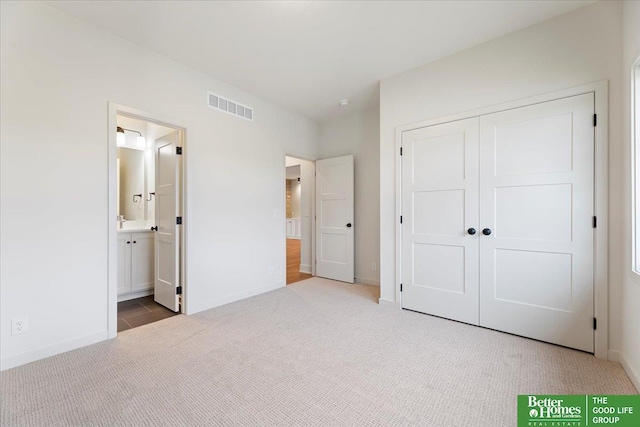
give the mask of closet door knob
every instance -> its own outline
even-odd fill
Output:
[[[152,226],[151,229],[153,231],[158,231],[158,227],[156,226]]]
[[[129,244],[132,242],[128,241],[125,243]]]
[[[492,229],[487,228],[483,229],[482,233],[486,236],[491,235],[492,231],[490,230]]]
[[[346,227],[351,228],[352,226],[352,224],[351,223],[347,223],[346,226]]]
[[[476,233],[476,229],[474,228],[469,228],[467,231],[469,235],[475,235]]]
[[[133,241],[134,244],[138,242],[134,241]]]

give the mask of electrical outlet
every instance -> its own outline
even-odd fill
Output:
[[[275,274],[278,273],[278,266],[276,265],[271,265],[269,269],[269,273],[271,274]]]
[[[377,269],[377,265],[374,261],[374,263],[372,263],[371,267],[372,271],[376,271]]]
[[[22,334],[28,332],[29,328],[29,321],[27,316],[23,316],[25,317],[12,318],[12,330],[11,334],[14,335]]]

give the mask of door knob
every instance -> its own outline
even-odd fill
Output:
[[[482,233],[487,236],[491,234],[492,233],[491,229],[487,228],[483,229]]]
[[[476,229],[474,228],[469,228],[467,231],[469,235],[475,235],[476,233]]]
[[[128,241],[125,243],[129,244],[132,242]]]
[[[347,223],[346,226],[347,228],[351,228],[352,226],[352,224],[351,223]]]
[[[156,226],[152,226],[151,229],[153,231],[158,231],[158,227]]]
[[[136,244],[137,243],[134,239],[133,243]]]

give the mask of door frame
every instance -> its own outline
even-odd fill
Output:
[[[284,149],[282,156],[282,177],[281,182],[286,182],[286,157],[293,157],[302,160],[312,162],[314,167],[314,173],[311,198],[311,210],[310,214],[311,222],[310,232],[311,244],[311,276],[316,277],[316,243],[315,232],[316,226],[315,179],[315,164],[317,160],[315,157],[299,153],[294,150]],[[287,287],[287,254],[286,239],[287,239],[285,222],[286,216],[286,187],[283,191],[281,199],[283,204],[282,213],[282,227],[283,239],[282,241],[284,245],[283,250],[283,259],[281,264],[283,267],[283,286]]]
[[[402,214],[402,159],[400,153],[403,132],[436,125],[485,115],[588,93],[594,93],[595,101],[595,113],[597,117],[597,125],[594,129],[595,151],[594,178],[594,213],[597,217],[598,225],[595,229],[594,244],[594,316],[598,319],[597,328],[594,332],[594,353],[597,358],[608,359],[608,338],[609,334],[608,301],[609,289],[608,276],[608,126],[608,79],[567,89],[498,104],[469,111],[421,121],[395,127],[395,219],[395,290],[395,307],[402,309],[402,294],[400,290],[402,274],[402,235],[399,218]]]
[[[183,154],[180,181],[181,201],[179,209],[182,213],[183,221],[182,229],[180,233],[180,261],[181,267],[180,278],[182,289],[182,296],[181,313],[186,315],[188,303],[187,292],[188,288],[187,283],[187,243],[188,211],[187,176],[188,150],[186,150],[187,138],[187,127],[180,125],[175,121],[156,114],[108,101],[108,187],[107,246],[107,326],[108,338],[115,338],[117,334],[117,223],[115,219],[117,215],[117,203],[116,199],[117,187],[116,167],[117,159],[117,115],[135,119],[142,120],[175,129],[180,133],[181,144],[183,148]]]

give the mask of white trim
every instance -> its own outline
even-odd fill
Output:
[[[145,290],[134,292],[118,295],[118,299],[117,297],[118,302],[122,302],[127,301],[133,299],[144,297],[149,295],[153,295],[154,292],[153,289],[148,289],[146,290]]]
[[[278,282],[272,284],[251,289],[221,298],[214,299],[197,304],[193,304],[190,306],[190,310],[188,314],[193,314],[228,304],[271,291],[281,288],[286,287],[285,282]]]
[[[379,280],[372,280],[363,278],[355,277],[355,284],[359,284],[371,286],[380,286],[380,284]]]
[[[299,271],[300,273],[311,274],[312,270],[311,265],[301,264],[300,263]]]
[[[182,166],[182,202],[180,207],[183,223],[180,235],[181,242],[181,267],[182,305],[181,310],[183,314],[190,314],[189,307],[187,279],[188,263],[187,265],[188,253],[187,239],[189,223],[188,195],[187,190],[188,170],[187,166],[189,153],[187,146],[187,126],[176,125],[174,120],[165,118],[155,114],[112,102],[108,102],[108,216],[108,259],[107,280],[108,284],[107,297],[107,324],[108,338],[115,338],[117,334],[117,234],[116,221],[112,219],[117,217],[116,188],[117,184],[116,177],[117,146],[116,135],[117,116],[120,115],[135,119],[142,120],[178,130],[181,137],[180,145],[183,149]]]
[[[379,298],[379,305],[386,307],[397,309],[401,309],[401,306],[399,300],[398,302],[387,299],[381,298]]]
[[[99,332],[90,334],[77,338],[54,344],[50,346],[40,348],[16,355],[7,357],[0,361],[0,370],[2,371],[36,361],[42,359],[63,353],[103,341],[108,339],[108,331],[104,330]]]
[[[402,175],[400,149],[402,145],[402,133],[411,130],[470,118],[588,93],[595,93],[595,111],[598,121],[595,130],[595,214],[598,219],[598,226],[595,230],[594,260],[594,315],[598,320],[598,329],[594,332],[595,356],[606,360],[608,348],[608,192],[608,80],[598,82],[486,107],[474,110],[399,126],[395,128],[395,197],[396,203],[395,214],[395,299],[394,306],[401,306],[400,284],[401,280],[401,260],[402,236],[399,218],[402,213],[401,186]]]
[[[636,109],[640,95],[640,88],[636,85],[637,75],[637,68],[640,67],[640,56],[632,66],[630,74],[631,81],[630,84],[631,89],[630,110],[630,125],[628,131],[630,132],[631,170],[631,207],[631,271],[631,276],[633,281],[640,284],[640,265],[636,265],[637,253],[640,249],[637,244],[638,240],[636,225],[638,220],[637,217],[640,213],[636,211],[636,207],[637,199],[636,195],[639,190],[638,185],[638,181],[639,177],[637,171],[640,166],[636,160],[638,155],[638,145],[640,142],[637,137],[637,127],[639,126]]]
[[[309,272],[303,271],[306,273],[315,276],[315,266],[316,252],[315,231],[316,223],[315,219],[316,215],[315,196],[315,173],[314,176],[314,182],[312,186],[311,203],[310,223],[311,255],[311,264]],[[293,157],[302,160],[312,162],[315,170],[315,163],[317,159],[313,156],[290,149],[284,148],[282,152],[282,173],[281,182],[286,182],[286,157]],[[286,255],[286,238],[292,238],[286,235],[286,228],[283,220],[282,224],[284,237],[284,252],[282,261],[283,269],[282,280],[286,285],[287,258]],[[281,200],[283,201],[283,219],[286,219],[286,190],[283,186],[283,191]],[[300,272],[303,272],[302,270],[303,264],[300,264]]]
[[[608,358],[609,360],[617,362],[621,364],[629,378],[635,387],[640,394],[640,376],[638,372],[633,368],[624,354],[618,351],[614,350],[608,350]]]

